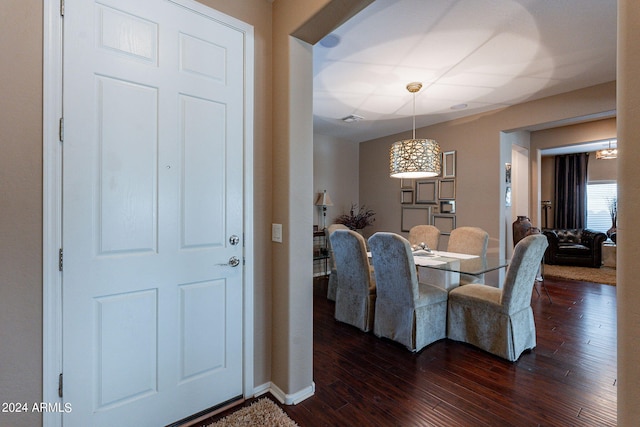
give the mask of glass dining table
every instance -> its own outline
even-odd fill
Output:
[[[419,282],[426,283],[438,286],[448,290],[457,287],[460,283],[460,274],[465,275],[479,277],[486,273],[503,268],[506,268],[509,264],[509,260],[504,258],[500,258],[496,255],[478,256],[440,251],[434,251],[429,254],[418,254],[414,253],[414,261],[418,270]]]

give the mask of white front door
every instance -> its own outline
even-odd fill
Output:
[[[244,53],[243,34],[201,12],[190,9],[183,0],[177,3],[166,0],[65,0],[64,53],[63,233],[63,353],[64,399],[73,409],[62,417],[64,426],[162,426],[242,395],[243,223]]]

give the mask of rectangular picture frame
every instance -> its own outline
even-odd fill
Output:
[[[401,189],[413,189],[414,185],[414,181],[413,179],[401,178],[400,181],[401,185]]]
[[[437,181],[433,180],[429,181],[416,181],[415,204],[435,204],[437,201],[436,197]]]
[[[432,215],[432,222],[434,226],[438,228],[443,235],[450,235],[451,231],[456,228],[456,215],[436,214]]]
[[[413,190],[401,190],[401,204],[413,204]]]
[[[442,176],[444,179],[451,178],[455,178],[456,174],[456,151],[448,151],[443,153],[442,164]]]
[[[401,213],[401,231],[405,232],[409,232],[412,227],[418,225],[430,225],[431,215],[431,207],[409,207],[403,206]]]
[[[439,199],[449,200],[453,200],[456,198],[455,183],[455,179],[444,179],[439,181],[439,188],[438,195]]]
[[[440,201],[440,207],[439,209],[441,214],[455,214],[455,201],[453,200],[444,200]]]

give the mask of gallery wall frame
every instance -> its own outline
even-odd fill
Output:
[[[413,189],[414,185],[414,180],[412,179],[402,178],[400,181],[401,185],[401,189]]]
[[[408,190],[405,189],[401,190],[401,204],[413,204],[413,190]]]
[[[446,235],[450,235],[451,231],[456,228],[456,219],[455,215],[438,214],[434,214],[432,217],[432,224],[440,230],[441,234]]]
[[[455,178],[456,174],[456,151],[446,151],[448,152],[443,152],[442,157],[443,155],[442,162],[442,176],[444,179],[451,178]]]
[[[455,179],[444,179],[439,181],[439,188],[438,195],[439,199],[448,200],[453,200],[456,198],[455,183]]]
[[[416,181],[415,203],[420,204],[435,204],[437,200],[436,197],[437,181],[433,180],[429,181]]]
[[[431,212],[432,210],[430,206],[426,207],[407,207],[403,206],[401,214],[401,231],[405,232],[409,232],[412,227],[418,225],[431,225]]]
[[[453,200],[442,200],[444,201],[440,201],[440,210],[439,208],[440,213],[445,214],[454,214],[455,212],[455,201]]]

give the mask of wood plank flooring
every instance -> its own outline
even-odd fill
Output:
[[[514,363],[503,360],[468,345],[447,340],[436,342],[416,354],[393,342],[335,321],[333,317],[334,303],[326,299],[326,281],[314,282],[314,377],[316,392],[314,396],[294,406],[282,406],[286,413],[301,426],[616,426],[616,288],[612,286],[547,278],[545,283],[553,301],[550,305],[542,288],[540,297],[533,291],[532,301],[537,331],[537,348],[525,353]],[[219,419],[229,412],[218,415],[207,422]]]

